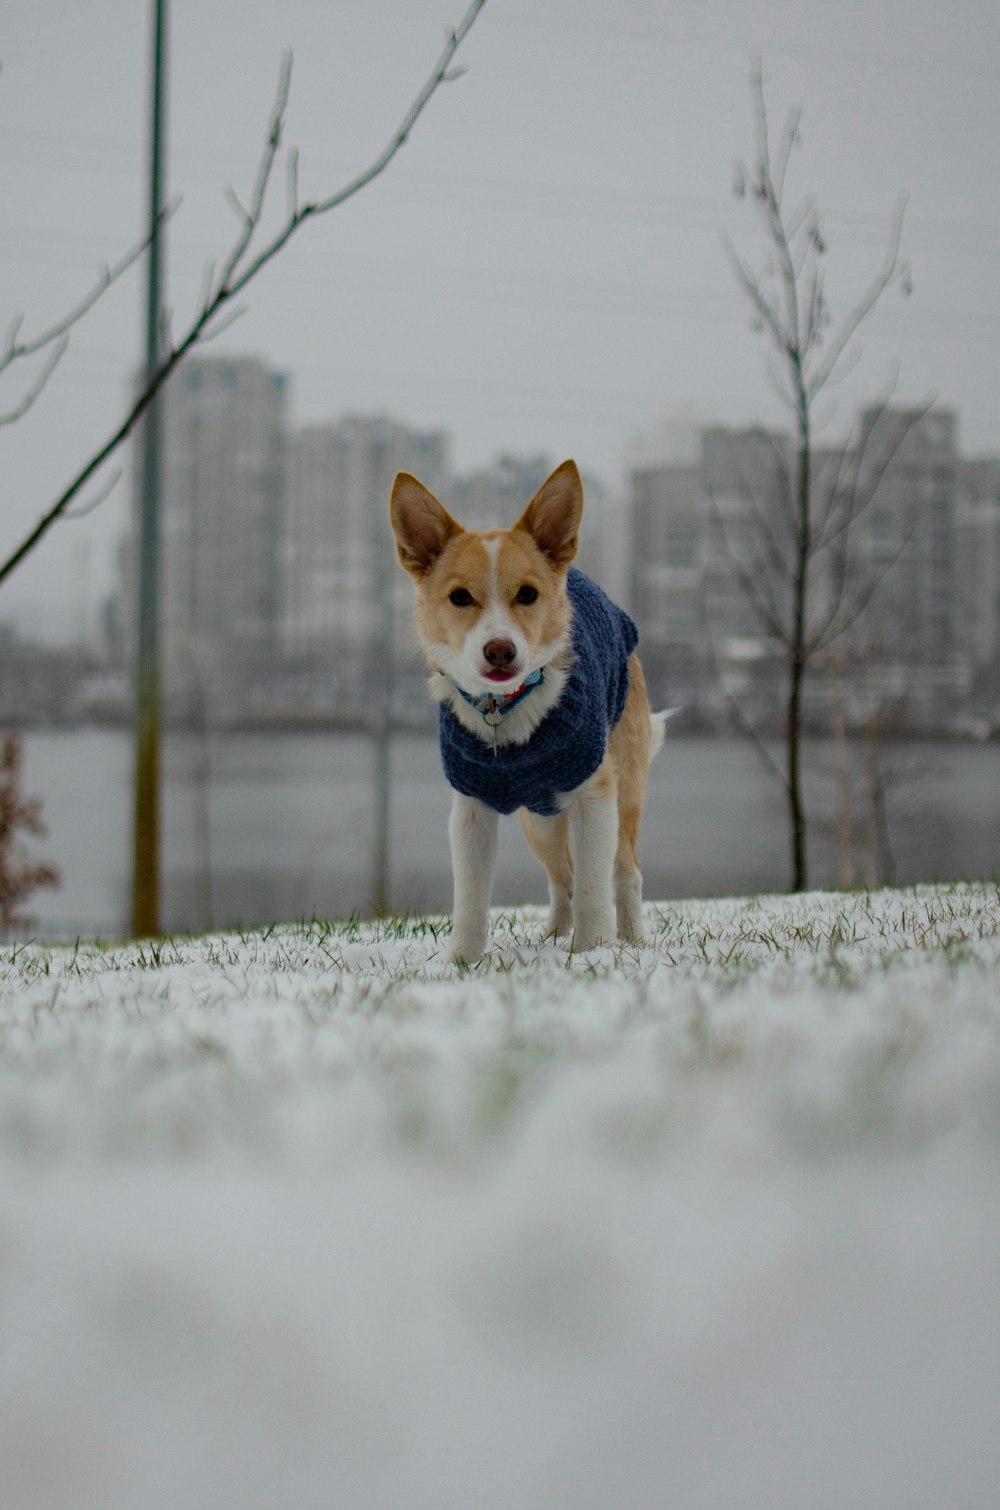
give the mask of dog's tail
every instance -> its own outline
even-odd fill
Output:
[[[665,710],[661,710],[650,715],[650,719],[652,731],[652,741],[650,749],[650,762],[657,755],[662,748],[664,743],[667,722],[682,710],[679,706]]]

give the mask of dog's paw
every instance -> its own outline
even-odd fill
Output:
[[[568,898],[565,901],[555,905],[551,908],[544,930],[543,937],[548,938],[571,934],[573,926],[571,907]]]
[[[478,962],[486,952],[487,944],[487,936],[463,934],[453,938],[448,954],[449,960],[452,964],[470,966]]]
[[[572,937],[571,948],[574,953],[584,952],[593,948],[616,943],[616,928],[612,920],[578,921]]]

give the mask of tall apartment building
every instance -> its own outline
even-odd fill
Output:
[[[962,462],[959,477],[959,499],[957,511],[957,575],[963,589],[956,629],[959,646],[971,665],[975,680],[991,677],[1000,680],[1000,457]]]
[[[760,430],[731,431],[716,426],[701,433],[699,458],[692,464],[643,467],[633,472],[632,603],[642,637],[644,663],[656,696],[705,713],[720,712],[728,696],[761,695],[778,652],[760,606],[767,602],[774,612],[785,611],[785,583],[762,581],[768,533],[777,533],[787,501],[788,440],[784,435]]]
[[[957,573],[957,517],[960,461],[957,442],[957,416],[950,410],[869,409],[861,415],[860,433],[868,438],[858,475],[867,501],[855,527],[859,569],[871,578],[872,596],[853,637],[864,640],[868,656],[882,666],[886,678],[905,688],[914,718],[924,723],[952,713],[969,684],[958,632],[960,582]]]
[[[995,642],[990,624],[992,559],[985,547],[975,573],[961,570],[962,529],[968,541],[992,536],[987,463],[975,475],[983,498],[973,503],[971,480],[960,495],[962,469],[957,447],[957,422],[953,412],[871,409],[861,414],[854,451],[818,450],[814,456],[814,515],[819,520],[830,496],[835,500],[831,529],[812,563],[810,608],[813,624],[822,624],[837,595],[838,554],[846,536],[836,530],[850,491],[860,503],[850,531],[850,570],[856,621],[836,645],[841,671],[870,686],[874,672],[896,697],[905,696],[910,718],[926,726],[952,719],[970,684],[971,649],[967,613],[974,578],[978,583],[978,655]],[[761,431],[703,430],[700,455],[692,465],[639,468],[633,475],[633,601],[657,694],[711,716],[720,714],[730,693],[764,717],[777,717],[783,650],[771,622],[789,623],[788,563],[793,555],[789,492],[793,458],[790,438]],[[822,717],[825,691],[815,680],[816,716]]]
[[[643,467],[632,473],[632,561],[630,597],[632,612],[638,624],[644,669],[654,702],[688,706],[702,699],[709,673],[702,609],[706,548],[705,495],[700,466],[663,464]]]
[[[254,358],[196,358],[176,371],[163,392],[163,485],[161,527],[161,654],[168,701],[184,703],[186,692],[200,695],[208,681],[228,673],[235,674],[274,651],[281,617],[280,553],[284,526],[286,378]],[[134,582],[135,529],[125,551],[125,576]],[[136,498],[142,476],[136,466]]]
[[[288,452],[286,528],[283,555],[285,609],[282,641],[296,657],[334,654],[355,664],[379,638],[387,593],[394,598],[407,583],[399,580],[388,517],[390,493],[396,471],[407,470],[418,476],[434,492],[445,493],[448,468],[448,439],[442,431],[418,431],[385,417],[349,416],[333,423],[307,426],[293,435]]]

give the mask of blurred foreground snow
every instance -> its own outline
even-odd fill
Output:
[[[0,1505],[10,1510],[173,1510],[343,1507],[347,1510],[645,1509],[994,1510],[1000,1479],[1000,900],[996,886],[650,906],[651,947],[574,957],[540,940],[537,914],[500,915],[494,954],[465,976],[444,963],[441,921],[301,927],[107,951],[3,947],[0,987]]]

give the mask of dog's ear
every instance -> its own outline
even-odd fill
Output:
[[[574,461],[566,460],[543,483],[513,528],[529,533],[541,551],[558,567],[566,567],[577,553],[579,528],[583,509],[583,489],[579,471]]]
[[[390,505],[390,517],[400,563],[414,578],[424,576],[442,552],[450,539],[463,529],[447,512],[436,498],[411,473],[399,472],[394,481]]]

